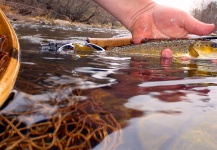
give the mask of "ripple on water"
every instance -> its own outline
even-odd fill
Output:
[[[167,59],[162,61],[159,57],[154,58],[146,57],[115,57],[100,53],[93,53],[74,59],[71,55],[37,54],[39,46],[37,45],[42,41],[51,40],[55,41],[62,40],[71,40],[84,41],[86,37],[93,35],[97,37],[111,37],[120,31],[113,31],[101,29],[89,28],[74,29],[74,27],[57,27],[46,25],[33,25],[27,28],[27,25],[14,25],[19,37],[22,48],[22,59],[21,67],[15,87],[17,91],[15,97],[0,113],[0,119],[13,122],[20,132],[11,128],[7,131],[1,130],[0,136],[1,140],[8,140],[3,135],[10,135],[15,142],[19,141],[21,145],[26,143],[27,138],[39,145],[43,142],[35,142],[33,137],[41,138],[46,136],[47,142],[57,139],[56,144],[48,143],[54,148],[60,148],[66,145],[63,141],[71,145],[70,141],[64,140],[75,137],[78,142],[81,137],[91,137],[94,142],[90,143],[85,138],[86,144],[83,148],[95,147],[95,149],[101,149],[105,146],[112,149],[213,149],[217,148],[216,135],[217,128],[216,123],[216,73],[216,65],[206,60],[191,60],[184,63],[171,61]],[[83,136],[77,137],[78,133],[76,130],[90,136]],[[98,140],[94,139],[91,135],[102,135]],[[0,145],[6,143],[10,145],[17,143],[0,142]],[[5,123],[0,125],[5,128],[9,124]],[[50,133],[54,130],[56,134]],[[121,30],[119,34],[124,34]]]

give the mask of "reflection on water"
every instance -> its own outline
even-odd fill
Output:
[[[105,31],[97,29],[96,32],[88,29],[79,29],[73,28],[69,29],[45,26],[47,27],[32,26],[28,28],[18,25],[15,28],[18,33],[22,50],[21,67],[14,91],[15,95],[13,100],[1,110],[0,117],[1,122],[0,125],[0,147],[12,149],[64,149],[68,148],[75,149],[140,149],[216,149],[217,145],[215,132],[217,131],[216,123],[217,119],[215,116],[217,103],[216,99],[217,95],[216,63],[206,60],[191,60],[183,62],[174,61],[171,59],[147,57],[116,57],[94,52],[82,53],[80,58],[76,58],[72,55],[40,54],[38,51],[40,42],[48,40],[64,40],[81,41],[86,36],[109,37],[124,32],[120,31]]]

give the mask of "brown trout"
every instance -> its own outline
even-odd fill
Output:
[[[162,50],[168,48],[172,50],[173,56],[174,57],[181,57],[186,56],[192,58],[206,59],[217,58],[217,43],[214,42],[210,40],[189,39],[176,39],[172,40],[155,40],[140,44],[134,45],[129,45],[120,47],[116,47],[108,51],[107,50],[107,55],[118,56],[141,56],[160,57],[161,55]]]

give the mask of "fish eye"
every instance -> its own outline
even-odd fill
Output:
[[[212,46],[213,48],[217,48],[217,43],[213,43]]]

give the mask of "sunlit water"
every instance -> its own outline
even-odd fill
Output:
[[[100,107],[93,115],[102,115],[103,112],[112,116],[115,123],[112,124],[114,130],[110,131],[108,136],[94,144],[94,149],[116,149],[120,150],[125,149],[145,149],[149,150],[160,149],[166,150],[173,149],[216,149],[217,127],[216,123],[217,105],[217,64],[207,60],[192,60],[184,62],[174,62],[170,59],[142,57],[111,57],[102,52],[96,52],[80,53],[81,58],[70,55],[47,54],[39,53],[39,44],[48,41],[84,41],[86,37],[111,37],[120,34],[125,34],[125,31],[114,30],[79,28],[64,28],[49,26],[29,25],[14,25],[20,41],[22,51],[21,66],[19,74],[14,90],[15,95],[13,100],[1,110],[1,114],[12,116],[19,119],[25,126],[31,128],[31,126],[40,122],[45,122],[60,111],[64,111],[64,108],[73,106],[77,101],[81,101],[85,102],[91,100],[100,104]],[[91,113],[93,108],[91,105],[87,110]],[[26,138],[25,141],[20,141],[21,144],[29,142]],[[0,141],[0,146],[6,147],[4,143]],[[26,133],[21,132],[18,134],[27,135],[27,130]],[[67,97],[73,99],[66,102]],[[59,147],[57,144],[52,148]],[[11,130],[14,128],[8,128],[7,130]],[[50,133],[55,131],[46,131]],[[15,143],[14,146],[20,145]],[[101,113],[97,114],[99,110]]]

